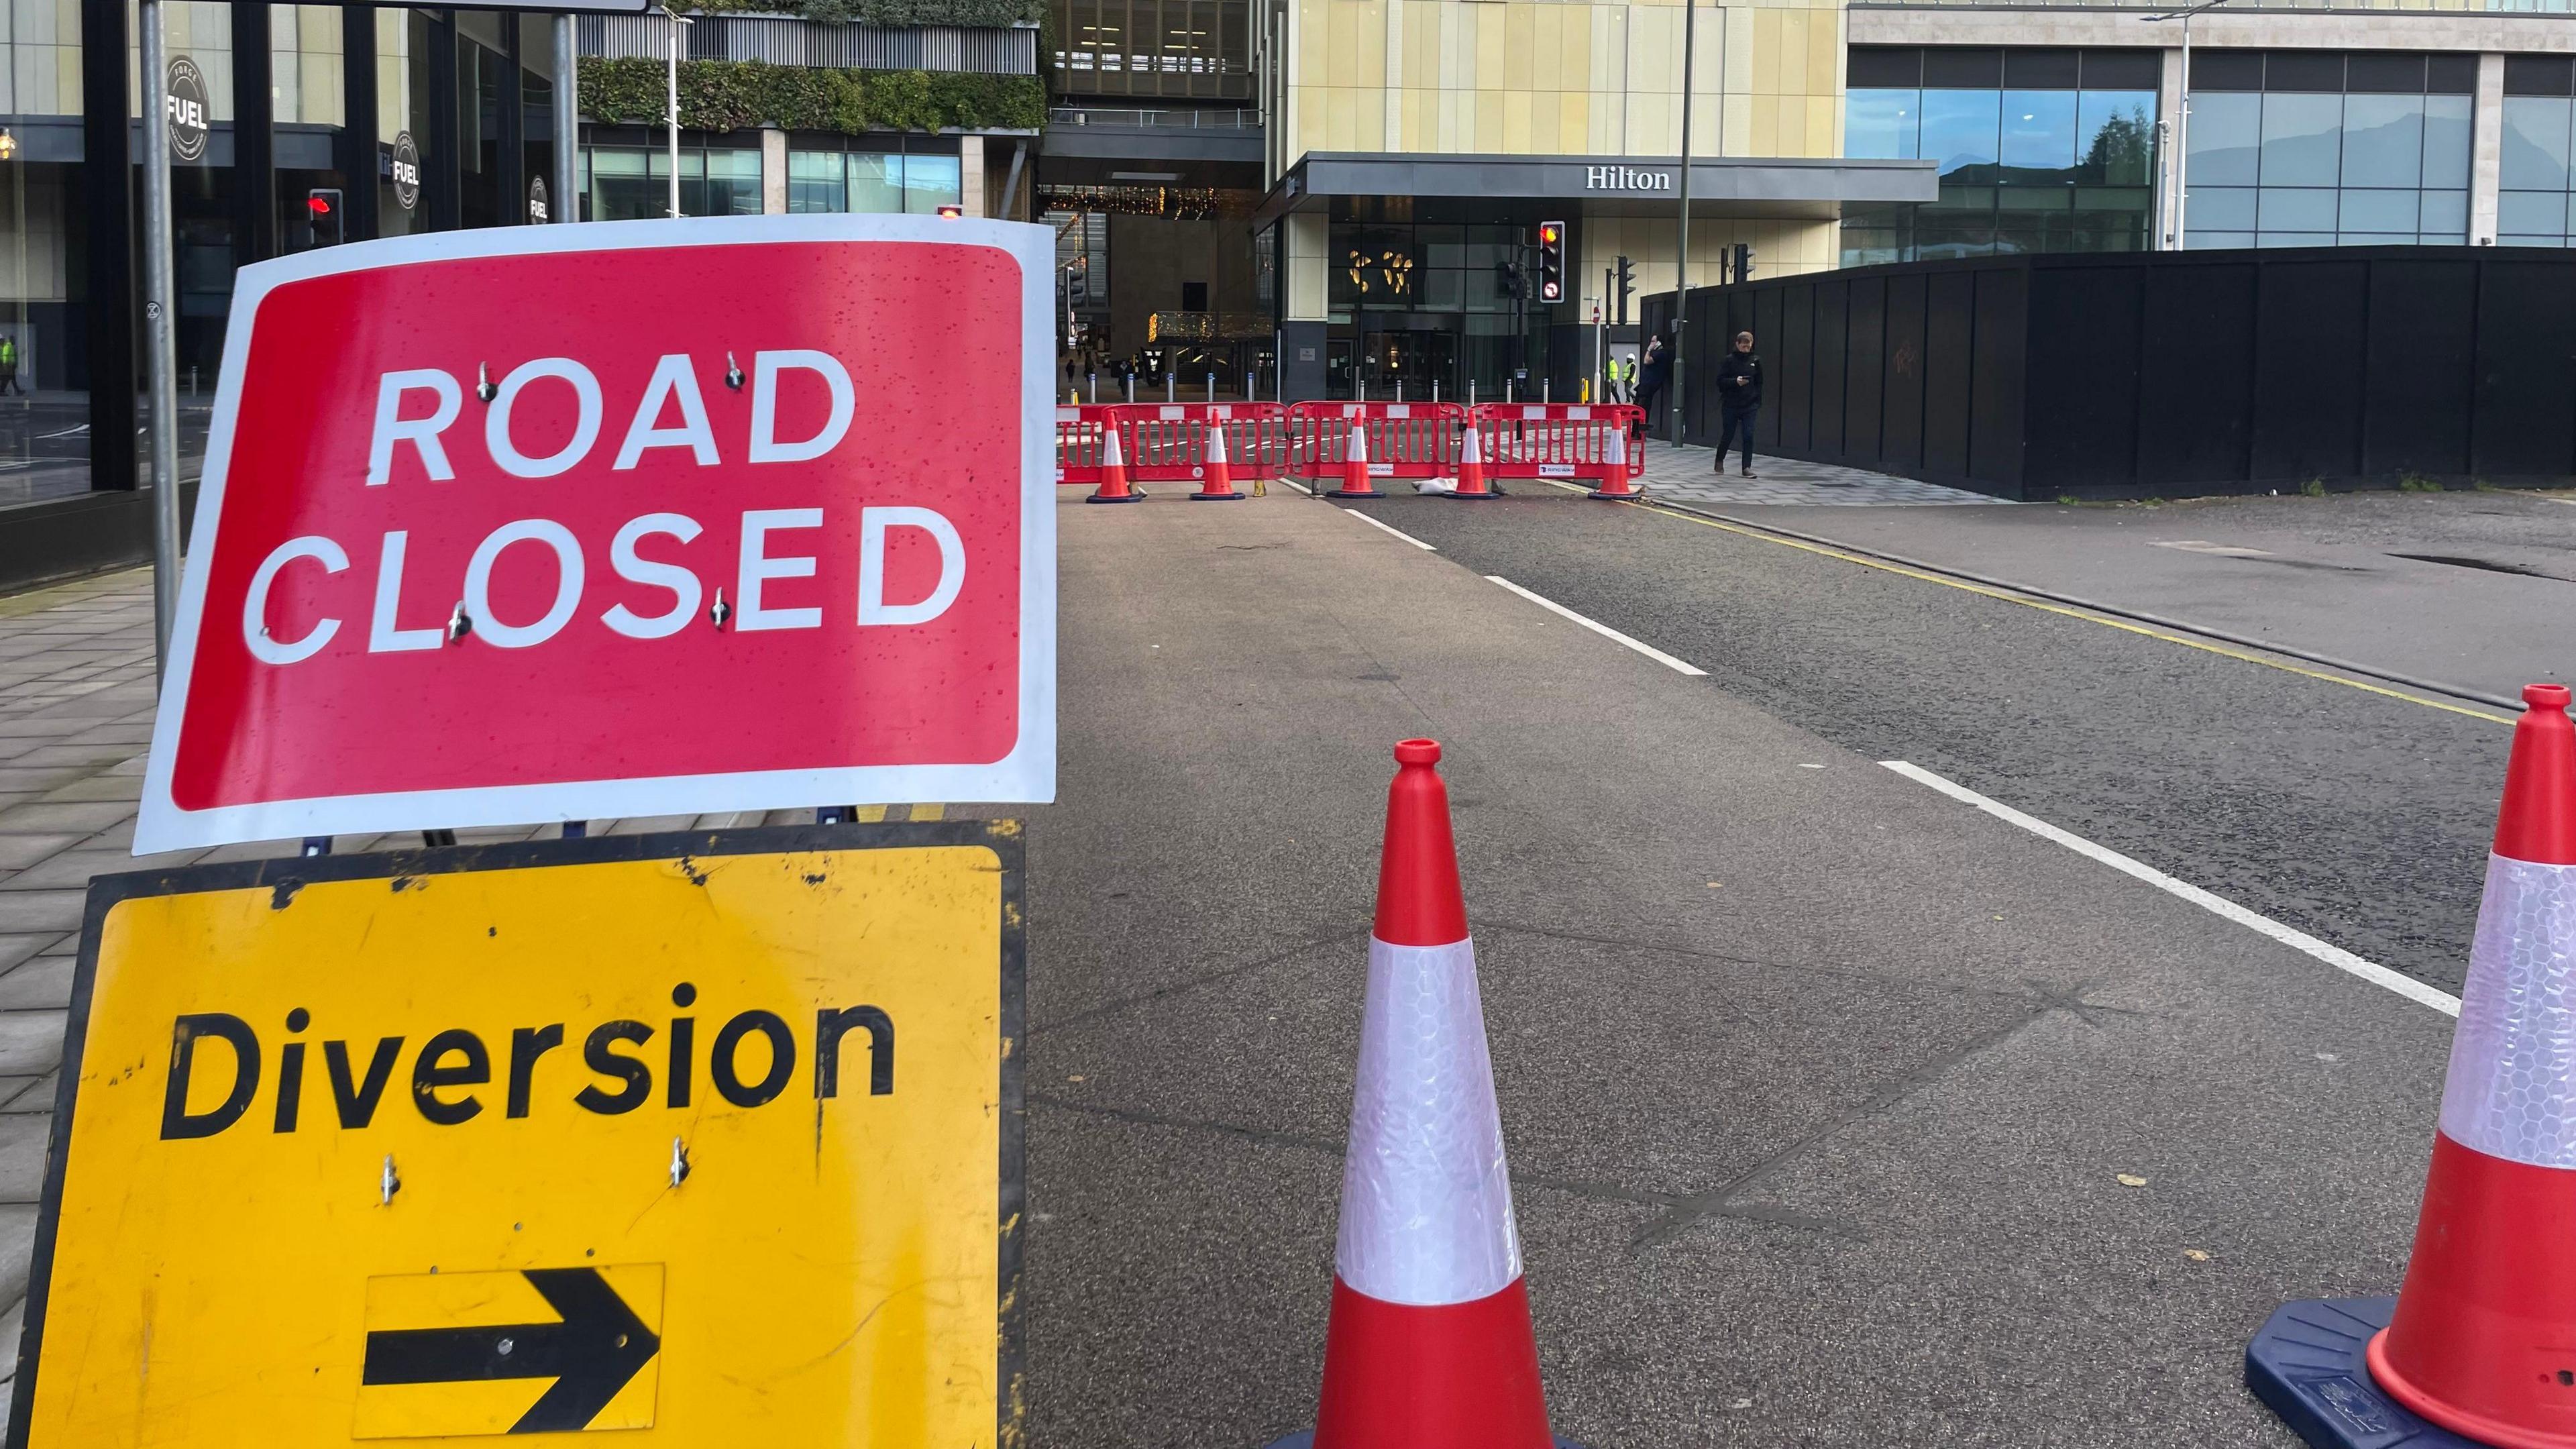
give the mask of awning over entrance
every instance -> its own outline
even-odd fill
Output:
[[[1669,210],[1679,196],[1680,163],[1677,158],[1309,152],[1272,188],[1255,217],[1258,226],[1290,212],[1327,208],[1337,196],[1384,196],[1558,199],[1581,203],[1588,215]],[[1925,160],[1833,159],[1724,157],[1693,159],[1689,173],[1694,215],[1836,218],[1845,203],[1928,202],[1938,198],[1937,162]]]

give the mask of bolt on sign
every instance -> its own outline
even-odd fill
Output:
[[[135,848],[144,852],[253,839],[913,800],[1045,801],[1054,784],[1053,239],[1042,226],[926,217],[812,215],[442,233],[315,250],[241,271]]]
[[[1022,1184],[1020,845],[1015,821],[803,827],[260,861],[98,879],[90,894],[7,1443],[11,1449],[296,1449],[614,1430],[634,1449],[1013,1447],[1020,1442],[1016,1300]]]

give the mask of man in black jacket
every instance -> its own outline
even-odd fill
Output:
[[[1762,376],[1760,362],[1754,351],[1754,337],[1749,331],[1735,336],[1733,349],[1723,358],[1716,369],[1718,390],[1723,409],[1723,426],[1715,457],[1715,471],[1723,473],[1727,449],[1741,430],[1742,476],[1749,479],[1756,476],[1752,468],[1754,427],[1762,397]]]

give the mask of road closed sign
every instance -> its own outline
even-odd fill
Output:
[[[1015,1318],[1021,1181],[1019,840],[1011,821],[598,838],[419,854],[273,860],[101,879],[91,893],[7,1443],[14,1449],[304,1449],[603,1432],[636,1449],[1007,1447],[1021,1442]]]
[[[139,853],[252,839],[873,802],[1048,800],[1054,788],[1054,584],[1051,234],[1036,226],[930,217],[798,215],[439,234],[323,249],[241,272],[135,845]]]

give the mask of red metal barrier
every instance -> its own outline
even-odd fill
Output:
[[[1623,434],[1629,476],[1642,477],[1645,457],[1635,438],[1645,416],[1641,407],[1625,404],[1480,404],[1473,410],[1486,472],[1491,477],[1570,480],[1607,478],[1613,434]]]
[[[1056,409],[1056,483],[1062,486],[1096,487],[1101,483],[1106,431],[1116,411],[1116,405],[1059,405]]]
[[[1411,479],[1454,477],[1458,468],[1468,410],[1458,403],[1357,403],[1311,401],[1287,405],[1289,445],[1285,471],[1293,477],[1340,480],[1352,426],[1364,428],[1368,472],[1372,478]]]
[[[1204,478],[1207,430],[1214,425],[1224,428],[1229,471],[1237,482],[1278,478],[1288,457],[1288,408],[1277,402],[1240,403],[1189,403],[1120,405],[1111,410],[1123,435],[1129,478],[1134,482],[1199,482]]]

